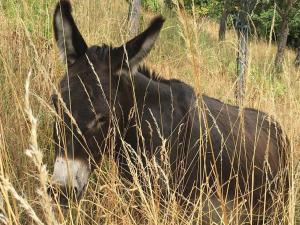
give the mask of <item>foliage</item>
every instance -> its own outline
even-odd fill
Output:
[[[276,9],[275,11],[275,3],[277,3],[276,7],[285,7],[280,4],[278,6],[279,1],[269,0],[258,0],[254,10],[251,16],[256,32],[260,38],[268,38],[272,27],[273,16],[274,18],[274,32],[272,36],[273,40],[277,40],[280,27],[281,18]],[[190,10],[194,7],[196,10],[196,12],[202,16],[208,16],[215,19],[219,19],[225,7],[230,11],[232,15],[240,8],[240,0],[216,0],[212,1],[206,0],[184,0],[185,8]],[[296,1],[290,11],[289,16],[289,30],[288,45],[294,48],[300,46],[300,1]]]
[[[289,26],[290,32],[288,41],[290,43],[288,44],[294,47],[299,47],[300,45],[300,2],[297,2],[292,9],[290,15],[291,13]]]
[[[273,1],[263,1],[258,4],[254,13],[252,19],[256,27],[257,32],[260,37],[268,38],[272,24],[273,16],[274,18],[274,29],[275,33],[272,35],[273,39],[277,39],[280,28],[280,23],[282,19],[277,10],[273,10],[277,7]],[[300,3],[298,2],[293,5],[290,11],[289,16],[289,28],[288,45],[295,48],[300,46]]]
[[[208,16],[214,18],[220,17],[219,16],[222,11],[223,5],[221,1],[212,1],[194,0],[184,0],[184,5],[187,10],[191,10],[194,8],[196,13],[197,13],[201,16]]]
[[[162,7],[161,2],[162,1],[156,0],[142,0],[142,5],[145,9],[150,10],[155,12],[160,11]]]
[[[274,29],[275,31],[279,30],[280,22],[281,19],[277,11],[270,5],[269,7],[265,7],[265,4],[264,6],[260,6],[256,8],[255,13],[253,13],[252,18],[253,23],[255,24],[255,28],[258,34],[263,37],[268,37],[271,29],[272,29],[272,22],[274,18]]]

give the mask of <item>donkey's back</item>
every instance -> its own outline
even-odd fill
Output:
[[[242,198],[249,202],[245,203],[252,209],[270,211],[277,203],[282,204],[287,200],[287,196],[289,184],[288,175],[288,166],[287,157],[289,149],[289,142],[283,133],[280,125],[272,117],[261,111],[250,108],[239,109],[239,107],[224,103],[216,99],[204,95],[202,96],[201,117],[201,128],[202,132],[200,149],[204,149],[205,155],[204,159],[200,160],[205,166],[205,178],[209,177],[209,183],[211,187],[221,188],[224,200],[229,201]]]

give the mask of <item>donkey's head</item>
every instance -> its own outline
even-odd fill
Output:
[[[77,27],[71,13],[71,6],[69,2],[65,0],[58,3],[55,10],[53,22],[56,42],[60,51],[61,57],[67,66],[67,71],[60,84],[59,93],[53,95],[53,103],[59,116],[54,123],[54,137],[56,153],[56,158],[52,180],[66,195],[69,190],[77,198],[79,197],[87,183],[93,163],[99,160],[107,147],[112,125],[117,125],[118,121],[114,123],[112,120],[112,115],[118,115],[122,113],[121,107],[114,107],[115,100],[118,98],[116,92],[118,84],[117,80],[122,76],[127,76],[135,71],[141,61],[149,52],[153,46],[155,41],[158,36],[164,21],[163,17],[156,17],[145,31],[123,45],[119,47],[115,48],[105,45],[88,47]],[[61,195],[61,203],[65,204],[66,196]]]

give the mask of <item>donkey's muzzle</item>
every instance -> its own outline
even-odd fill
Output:
[[[82,193],[84,193],[85,188],[87,184],[89,176],[91,172],[89,164],[87,160],[79,159],[70,159],[62,156],[58,156],[55,161],[53,173],[51,180],[51,185],[48,191],[49,194],[57,204],[58,202],[62,206],[68,206],[72,201],[76,203],[81,197]]]

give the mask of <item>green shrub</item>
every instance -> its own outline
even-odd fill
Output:
[[[160,2],[161,1],[155,0],[142,0],[142,5],[145,9],[150,10],[156,12],[161,10],[162,6]]]

